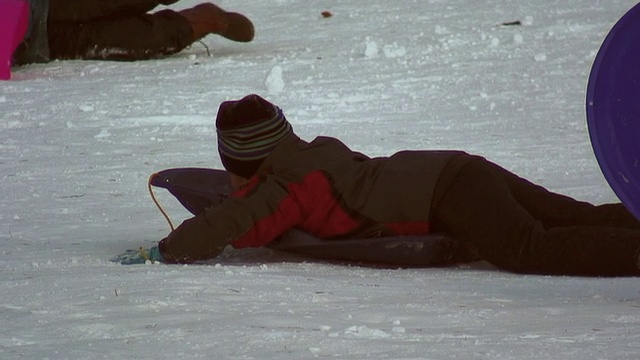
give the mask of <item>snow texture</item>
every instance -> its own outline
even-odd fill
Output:
[[[635,278],[589,278],[522,276],[499,271],[483,263],[440,269],[390,269],[318,262],[259,249],[228,251],[210,264],[197,266],[117,265],[107,259],[128,249],[153,245],[168,233],[168,226],[149,199],[146,186],[149,174],[162,169],[182,166],[219,167],[213,123],[219,102],[257,92],[282,107],[297,132],[308,141],[319,134],[339,137],[354,149],[378,157],[403,149],[462,149],[482,155],[550,189],[596,203],[617,201],[596,164],[585,125],[585,89],[592,62],[607,31],[636,1],[627,0],[467,1],[458,0],[334,1],[281,0],[266,2],[240,0],[218,2],[225,8],[246,13],[256,24],[255,42],[240,45],[212,35],[203,39],[212,54],[200,43],[172,57],[142,62],[59,61],[15,69],[13,81],[0,83],[0,359],[10,359],[636,359],[640,351],[640,283]],[[156,193],[176,221],[188,216],[168,193]],[[186,0],[174,5],[184,8],[198,1]]]

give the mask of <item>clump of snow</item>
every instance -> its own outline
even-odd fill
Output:
[[[365,47],[364,54],[366,58],[373,58],[379,55],[379,46],[377,42],[373,40],[369,37],[367,37],[365,43]]]
[[[272,95],[276,95],[284,91],[285,87],[285,83],[283,77],[283,68],[277,64],[276,66],[272,67],[266,77],[264,82],[267,92],[267,94]]]
[[[407,53],[407,51],[405,47],[397,44],[398,43],[392,43],[394,44],[386,45],[384,46],[383,51],[386,57],[391,59],[392,58],[396,58],[405,56]]]
[[[547,59],[547,55],[543,53],[538,53],[540,54],[536,54],[534,58],[535,58],[535,60],[539,62],[546,61]]]

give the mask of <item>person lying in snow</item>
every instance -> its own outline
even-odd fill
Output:
[[[482,157],[459,151],[401,151],[389,157],[371,158],[351,150],[336,138],[318,137],[309,143],[296,136],[281,109],[257,95],[249,95],[237,101],[226,101],[220,105],[216,121],[219,154],[235,191],[231,199],[184,222],[145,254],[147,258],[167,263],[190,263],[215,258],[228,245],[239,248],[264,246],[294,226],[323,239],[364,238],[394,235],[409,235],[444,232],[468,244],[479,257],[501,269],[519,273],[595,276],[623,276],[640,275],[640,222],[621,204],[594,205],[551,192],[515,175]]]
[[[147,13],[160,5],[170,5],[179,0],[29,0],[31,7],[30,27],[27,35],[14,54],[14,66],[37,62],[45,62],[56,59],[119,60],[126,61],[143,60],[176,53],[209,34],[217,34],[234,41],[249,42],[254,38],[254,27],[250,20],[241,14],[225,11],[211,3],[205,3],[180,11],[166,9],[153,13]]]

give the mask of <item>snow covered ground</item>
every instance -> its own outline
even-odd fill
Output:
[[[513,275],[481,263],[443,269],[383,269],[316,262],[261,249],[227,252],[211,264],[198,266],[118,265],[107,260],[125,249],[150,246],[167,234],[168,226],[147,195],[146,180],[151,173],[165,168],[185,166],[219,167],[213,125],[218,103],[257,92],[282,107],[298,133],[308,140],[320,134],[340,137],[353,148],[373,156],[387,155],[401,149],[463,149],[485,156],[547,188],[597,203],[617,201],[597,167],[585,125],[584,94],[591,64],[608,29],[637,1],[625,0],[464,1],[460,0],[330,1],[278,0],[271,1],[223,0],[221,6],[243,12],[256,22],[257,36],[253,44],[235,44],[211,35],[204,40],[212,55],[200,44],[167,59],[130,63],[85,61],[55,62],[16,69],[13,81],[0,83],[0,358],[5,359],[520,359],[636,359],[640,353],[640,282],[633,278],[602,279]],[[176,221],[188,216],[169,195],[159,191],[157,195]],[[186,7],[198,1],[184,0],[174,6]],[[334,16],[323,19],[321,11],[330,11]],[[521,25],[500,25],[518,20]]]

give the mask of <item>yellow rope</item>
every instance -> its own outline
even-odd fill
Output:
[[[169,224],[171,231],[174,231],[175,228],[170,218],[166,212],[164,210],[156,198],[152,188],[151,181],[151,179],[157,174],[153,174],[149,177],[148,182],[148,188],[152,199],[159,210]]]

